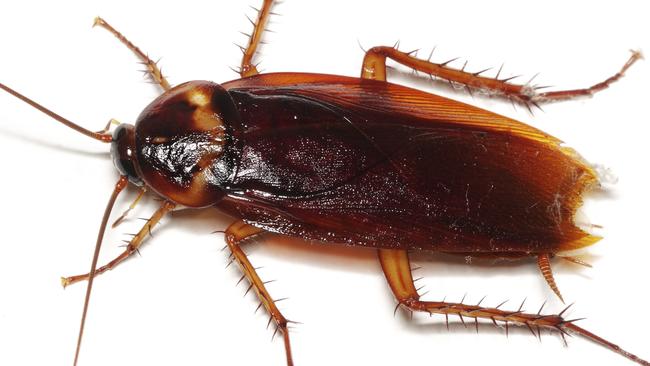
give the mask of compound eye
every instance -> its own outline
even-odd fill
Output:
[[[115,130],[113,134],[113,140],[111,144],[111,154],[114,165],[122,175],[127,176],[130,182],[136,185],[141,186],[143,183],[136,171],[135,144],[135,130],[133,125],[124,124],[120,124]]]

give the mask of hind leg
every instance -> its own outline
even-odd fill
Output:
[[[522,85],[508,83],[513,78],[499,79],[500,69],[495,78],[480,76],[485,70],[475,73],[464,72],[464,68],[456,69],[446,66],[450,61],[439,64],[415,57],[413,52],[403,52],[393,47],[380,46],[372,48],[366,52],[363,62],[361,73],[361,78],[380,80],[386,80],[386,59],[388,58],[413,69],[450,82],[463,85],[469,90],[485,90],[491,93],[515,100],[528,106],[574,98],[580,96],[589,96],[608,87],[613,83],[619,80],[624,74],[637,60],[642,59],[642,54],[635,50],[620,71],[605,80],[587,88],[568,90],[545,92],[539,92],[537,87],[528,84]]]
[[[414,285],[409,258],[406,250],[397,250],[379,249],[378,253],[382,269],[393,293],[401,306],[413,311],[424,312],[431,314],[443,314],[448,319],[449,314],[457,316],[464,322],[466,318],[473,318],[478,328],[478,319],[487,319],[494,323],[503,322],[508,330],[508,324],[527,326],[535,334],[539,334],[540,328],[549,328],[564,333],[566,324],[571,322],[566,320],[560,315],[551,315],[531,314],[523,312],[521,308],[516,311],[505,311],[498,308],[490,308],[477,305],[469,305],[461,303],[422,301]]]
[[[496,325],[500,322],[504,323],[507,334],[509,324],[525,326],[537,337],[541,337],[540,329],[545,328],[560,332],[563,338],[565,334],[576,333],[610,350],[644,366],[650,366],[648,362],[597,335],[577,326],[574,322],[580,319],[566,320],[562,315],[570,306],[556,315],[542,315],[541,310],[536,314],[524,312],[521,307],[515,311],[508,311],[500,310],[498,306],[494,308],[484,307],[479,304],[475,305],[469,305],[462,303],[422,301],[414,285],[409,258],[406,250],[384,249],[378,249],[379,258],[383,271],[393,293],[401,306],[413,311],[423,312],[431,314],[443,314],[448,321],[449,314],[458,316],[464,324],[466,318],[472,318],[478,331],[478,319],[489,320]]]

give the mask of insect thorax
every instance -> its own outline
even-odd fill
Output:
[[[225,195],[222,189],[233,173],[234,140],[232,134],[233,127],[239,124],[240,117],[230,96],[220,85],[205,81],[192,81],[180,85],[166,92],[146,107],[137,120],[135,130],[136,171],[146,185],[167,199],[189,207],[203,207],[215,204]]]

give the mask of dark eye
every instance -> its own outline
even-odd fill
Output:
[[[134,126],[126,124],[120,124],[115,130],[113,134],[113,140],[111,144],[111,154],[114,165],[122,175],[127,176],[130,182],[139,186],[142,186],[142,181],[138,175],[136,168],[137,162],[135,156],[135,131]]]

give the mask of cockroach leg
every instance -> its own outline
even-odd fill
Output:
[[[469,90],[480,90],[517,101],[528,106],[568,99],[580,96],[589,96],[604,89],[622,77],[627,69],[633,65],[637,60],[642,59],[642,54],[638,51],[632,51],[632,55],[618,73],[602,82],[596,84],[588,88],[580,89],[538,93],[539,87],[528,83],[523,85],[509,83],[509,79],[501,79],[488,77],[479,75],[484,72],[470,73],[460,69],[455,69],[447,66],[448,62],[438,64],[415,57],[413,53],[403,52],[393,47],[381,46],[372,48],[365,53],[361,74],[362,78],[386,81],[386,57],[415,70],[426,73],[432,77],[435,77],[465,86]]]
[[[112,225],[112,229],[118,226],[128,215],[137,205],[142,198],[146,192],[146,186],[142,186],[144,187],[140,188],[139,192],[136,198],[131,204],[128,209],[124,211],[122,215],[117,219],[116,219]]]
[[[545,328],[565,334],[576,333],[617,353],[641,365],[650,366],[648,362],[624,350],[620,347],[574,324],[578,319],[568,320],[563,317],[564,311],[556,315],[541,315],[541,308],[539,313],[525,313],[521,308],[516,311],[501,311],[498,306],[494,308],[483,307],[479,305],[469,305],[462,303],[422,301],[414,285],[411,273],[411,267],[407,250],[399,249],[378,249],[378,255],[383,272],[394,295],[401,306],[411,311],[417,311],[431,314],[454,315],[459,316],[464,323],[464,318],[484,319],[496,324],[501,321],[507,325],[511,324],[528,327],[537,337],[541,328]]]
[[[113,119],[111,118],[102,130],[97,131],[96,133],[101,134],[109,134],[110,129],[112,125],[120,125],[121,123],[115,119]]]
[[[588,88],[580,89],[535,93],[530,96],[530,102],[537,103],[545,103],[570,99],[582,96],[590,96],[609,87],[613,83],[617,81],[624,76],[625,72],[637,61],[644,58],[640,51],[631,50],[632,54],[619,72],[603,81]]]
[[[538,266],[544,278],[550,287],[560,300],[564,303],[563,298],[555,281],[552,271],[550,261],[550,255],[546,253],[538,255]]]
[[[293,365],[290,343],[288,328],[287,326],[290,321],[283,316],[265,287],[264,283],[260,278],[240,246],[241,242],[265,231],[239,220],[227,227],[225,235],[227,244],[235,260],[256,293],[259,299],[271,316],[271,317],[282,334],[284,342],[287,361],[288,366]]]
[[[171,86],[162,73],[156,62],[152,60],[142,51],[108,23],[100,17],[96,17],[92,26],[99,26],[109,31],[133,52],[136,56],[142,60],[142,64],[147,68],[146,72],[164,91],[169,90]]]
[[[242,77],[246,77],[256,75],[259,73],[256,67],[252,62],[262,38],[263,33],[265,29],[269,19],[274,1],[272,0],[264,0],[262,7],[258,12],[258,16],[256,22],[252,24],[254,26],[252,34],[249,35],[248,46],[244,49],[242,46],[243,56],[239,72]]]
[[[164,201],[162,205],[133,237],[128,243],[125,250],[117,257],[102,267],[97,268],[94,274],[96,276],[110,270],[138,251],[143,241],[150,233],[154,226],[169,212],[175,208],[175,204],[167,201]],[[61,282],[64,287],[81,281],[88,280],[90,274],[86,274],[78,275],[61,278]]]

